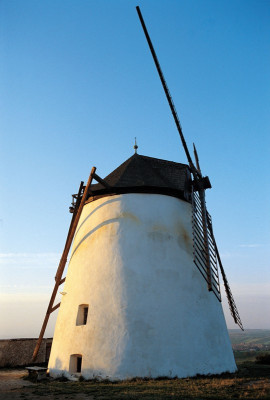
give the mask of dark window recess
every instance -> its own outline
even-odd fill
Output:
[[[86,307],[84,307],[83,312],[83,323],[85,326],[87,322],[88,310],[88,306]]]
[[[76,323],[77,327],[79,325],[86,325],[88,316],[88,310],[89,306],[86,304],[81,304],[80,306],[79,304],[77,316]]]
[[[79,356],[77,358],[77,371],[76,372],[80,373],[81,371],[82,362],[82,358],[83,357]]]

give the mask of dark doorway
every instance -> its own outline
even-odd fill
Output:
[[[82,358],[83,357],[79,356],[77,358],[77,371],[76,372],[80,373],[81,371],[82,362]]]
[[[70,373],[75,373],[73,374],[80,373],[81,373],[82,367],[82,355],[80,354],[74,354],[70,356],[70,364],[69,369]]]

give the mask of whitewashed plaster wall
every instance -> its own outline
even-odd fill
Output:
[[[192,245],[192,211],[189,203],[173,197],[154,194],[125,194],[98,199],[85,205],[78,226],[72,249],[65,285],[55,330],[49,366],[51,376],[58,376],[63,373],[69,377],[70,355],[75,354],[82,354],[82,375],[86,378],[97,377],[115,379],[124,379],[138,376],[143,377],[174,376],[183,377],[237,370],[234,359],[221,305],[212,292],[208,292],[206,283],[193,262]],[[75,326],[79,304],[89,304],[87,325]]]

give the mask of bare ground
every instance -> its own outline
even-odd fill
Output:
[[[47,379],[36,384],[25,379],[28,374],[25,369],[4,369],[0,370],[0,400],[31,400],[35,399],[62,400],[87,400],[91,400],[95,399],[100,400],[173,400],[198,400],[257,399],[270,399],[270,366],[254,364],[250,362],[239,365],[239,371],[235,374],[225,374],[218,376],[199,377],[184,379],[134,379],[130,381],[116,382],[115,383],[109,382],[86,381],[72,382],[68,381]]]
[[[42,383],[34,383],[24,378],[28,378],[28,372],[24,368],[20,369],[0,369],[0,400],[30,400],[46,398],[46,399],[51,400],[59,399],[60,400],[65,399],[84,400],[88,399],[89,400],[93,399],[93,397],[83,393],[76,393],[72,394],[64,393],[50,393]],[[36,392],[39,387],[42,387],[43,395]]]

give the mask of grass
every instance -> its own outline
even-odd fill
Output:
[[[236,351],[238,350],[234,351],[234,354],[237,365],[241,364],[244,362],[251,362],[256,360],[256,357],[269,353],[270,355],[270,352],[260,351],[253,352],[249,351]]]
[[[229,334],[231,341],[232,345],[237,344],[243,343],[243,342],[250,345],[256,345],[260,344],[265,345],[270,345],[270,330],[268,330],[248,329],[244,331],[240,331],[239,329],[231,329],[230,331],[229,329]]]
[[[217,376],[199,377],[184,379],[134,379],[131,381],[112,382],[82,381],[77,382],[50,380],[39,384],[32,389],[36,396],[45,396],[52,395],[54,399],[58,396],[65,395],[69,399],[76,398],[77,393],[84,394],[88,396],[92,396],[96,399],[109,400],[160,400],[175,400],[179,399],[183,400],[187,399],[200,400],[214,399],[218,400],[235,399],[270,399],[270,366],[257,364],[253,362],[245,362],[240,364],[238,372],[234,374],[225,374]]]

